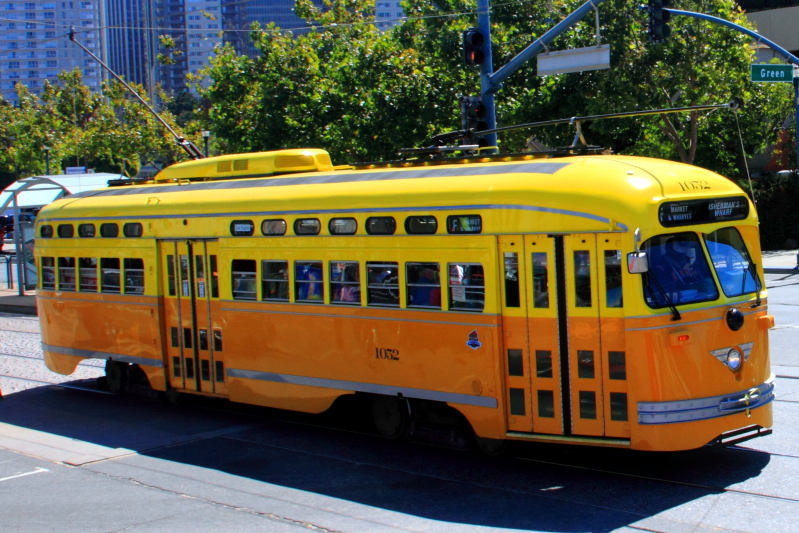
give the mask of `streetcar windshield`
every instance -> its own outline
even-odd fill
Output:
[[[719,294],[699,238],[695,233],[675,233],[657,236],[649,239],[643,244],[642,249],[647,252],[649,260],[649,271],[644,277],[644,294],[646,302],[651,308],[656,308],[714,300],[718,298]]]
[[[746,247],[740,234],[736,228],[730,227],[721,229],[705,235],[705,239],[712,263],[725,295],[730,297],[758,291],[758,282],[755,278],[755,270]]]

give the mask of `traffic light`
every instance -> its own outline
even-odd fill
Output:
[[[671,32],[671,30],[667,23],[670,21],[671,13],[666,9],[670,4],[670,0],[649,0],[648,6],[649,22],[648,34],[651,42],[655,43],[664,42]]]
[[[479,67],[485,62],[486,56],[484,48],[485,40],[483,33],[476,28],[468,28],[463,34],[464,64],[467,66],[474,66]]]
[[[488,125],[485,119],[489,110],[483,103],[481,97],[463,97],[461,102],[462,120],[462,129],[467,130],[471,130],[474,132],[481,132],[488,129]],[[471,136],[466,139],[466,144],[478,144],[481,146],[487,146],[488,142],[483,136]]]

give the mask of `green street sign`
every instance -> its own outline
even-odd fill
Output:
[[[751,64],[751,81],[756,82],[793,82],[793,65],[779,64]]]

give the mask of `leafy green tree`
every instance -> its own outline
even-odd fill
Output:
[[[50,173],[60,173],[65,166],[86,166],[98,171],[138,173],[142,159],[157,159],[166,165],[187,157],[159,122],[117,82],[104,84],[102,94],[90,91],[83,82],[80,69],[59,74],[59,85],[46,83],[41,97],[33,96],[23,84],[17,84],[18,108],[0,102],[0,139],[5,145],[0,161],[0,177],[8,181],[16,178],[45,173],[45,146],[50,148]],[[165,111],[162,115],[174,129],[178,129],[171,114]],[[141,87],[134,87],[140,95],[144,93]],[[165,95],[160,96],[169,103]]]

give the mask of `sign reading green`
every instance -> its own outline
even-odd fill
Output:
[[[779,64],[751,64],[751,81],[756,82],[792,82],[793,78],[793,65]]]

